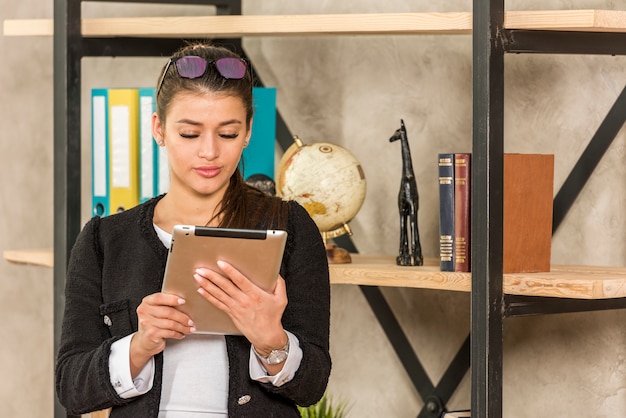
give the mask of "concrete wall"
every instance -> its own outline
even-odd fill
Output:
[[[397,254],[398,228],[396,200],[401,170],[399,144],[387,142],[402,117],[407,126],[420,195],[420,232],[425,257],[436,257],[438,237],[437,152],[470,150],[471,146],[471,37],[463,36],[342,37],[245,39],[245,46],[265,84],[278,88],[278,106],[289,128],[306,142],[331,141],[350,149],[362,163],[368,182],[367,199],[352,224],[354,244],[362,254]],[[517,418],[554,417],[617,417],[626,415],[626,311],[612,311],[510,319],[505,321],[504,388],[504,416]],[[0,179],[0,249],[52,247],[52,38],[1,38],[0,48],[3,64],[0,68]],[[555,153],[555,194],[626,83],[626,57],[515,55],[506,57],[505,151],[510,152]],[[0,347],[0,417],[51,417],[53,401],[52,350],[52,271],[46,268],[15,266],[2,261],[0,265],[0,308],[4,340]],[[333,397],[350,403],[352,417],[415,417],[423,405],[357,286],[333,286],[331,343],[334,365],[329,390]],[[552,263],[625,266],[626,256],[624,208],[626,203],[625,133],[621,131],[552,240]],[[469,294],[392,288],[383,290],[432,380],[437,382],[469,331]],[[243,2],[246,14],[454,11],[471,11],[471,1],[421,2],[364,0],[357,2],[263,0]],[[151,58],[83,59],[83,103],[87,103],[92,86],[153,86],[163,60]],[[509,0],[508,9],[575,8],[624,9],[624,4],[610,0],[562,0],[549,2]],[[52,17],[52,1],[26,0],[0,4],[1,18]],[[89,215],[89,117],[84,106],[83,223]],[[141,15],[161,13],[135,5],[108,7],[97,5],[86,8],[86,15],[132,14]],[[448,405],[451,409],[468,407],[470,400],[468,374]],[[167,8],[170,14],[197,13],[197,8]]]

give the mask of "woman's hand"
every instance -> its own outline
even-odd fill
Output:
[[[138,322],[138,331],[132,338],[130,350],[131,373],[134,378],[151,357],[164,350],[167,338],[180,339],[195,331],[192,320],[187,315],[175,308],[185,303],[185,300],[175,295],[163,293],[155,293],[145,297],[137,308]]]
[[[217,272],[207,268],[200,268],[196,270],[194,277],[199,286],[198,292],[211,303],[229,315],[237,327],[255,347],[260,354],[268,354],[272,350],[284,346],[286,337],[281,321],[283,313],[287,305],[287,298],[284,278],[279,276],[274,291],[270,293],[258,287],[229,263],[219,260],[218,265],[222,272]]]

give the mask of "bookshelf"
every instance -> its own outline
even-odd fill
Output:
[[[504,11],[504,0],[474,1],[473,13],[428,13],[264,16],[226,16],[150,18],[80,19],[80,2],[55,1],[55,20],[5,20],[4,36],[55,36],[55,170],[55,189],[63,191],[55,194],[55,251],[44,256],[39,252],[5,252],[5,257],[15,262],[54,266],[55,301],[63,300],[64,267],[71,244],[78,233],[80,176],[70,169],[80,164],[80,130],[75,117],[80,107],[80,92],[69,81],[80,78],[80,59],[90,54],[104,56],[113,55],[120,46],[116,41],[153,39],[155,43],[165,39],[203,37],[385,35],[451,34],[473,36],[474,62],[474,116],[473,153],[482,164],[473,164],[474,185],[472,229],[475,233],[472,258],[474,281],[468,273],[442,273],[432,262],[420,268],[397,267],[389,257],[355,256],[353,265],[331,266],[332,283],[377,286],[415,287],[472,293],[472,408],[474,416],[497,417],[502,416],[502,323],[513,304],[534,304],[532,314],[553,313],[555,304],[561,306],[559,312],[622,308],[626,307],[626,269],[579,266],[553,266],[549,273],[502,275],[501,237],[502,233],[501,203],[493,198],[502,187],[503,62],[505,53],[559,53],[626,54],[626,11],[600,10],[534,11]],[[145,42],[137,42],[135,49],[124,53],[145,55],[159,48],[139,52],[138,46],[145,48]],[[59,323],[62,306],[55,302],[55,310]],[[572,300],[595,303],[560,304]]]
[[[626,298],[626,269],[616,267],[558,265],[552,265],[549,272],[503,274],[503,294],[510,295],[595,300]],[[440,271],[438,258],[425,259],[423,266],[405,267],[396,265],[394,256],[351,254],[352,264],[330,264],[330,284],[342,284],[370,286],[416,288],[448,291],[471,292],[471,273],[447,272]],[[51,250],[32,250],[28,251],[4,251],[4,257],[8,262],[53,268],[53,254]]]
[[[472,12],[448,12],[444,13],[407,13],[299,15],[243,15],[127,18],[94,18],[81,20],[81,35],[87,38],[112,37],[185,38],[203,37],[286,36],[359,35],[456,34],[466,35],[472,33]],[[504,28],[511,30],[537,30],[591,32],[626,32],[626,11],[590,10],[525,11],[509,11],[504,14]],[[53,36],[53,19],[15,19],[4,21],[4,36]]]

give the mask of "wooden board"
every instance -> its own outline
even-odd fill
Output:
[[[391,35],[414,34],[470,34],[472,29],[472,12],[454,12],[438,13],[426,12],[419,13],[339,14],[303,15],[248,15],[226,16],[142,17],[82,19],[82,34],[86,37],[151,37],[174,38],[198,37],[287,36],[338,35]],[[504,27],[509,29],[587,31],[606,32],[626,32],[626,10],[582,10],[505,11]],[[3,32],[5,36],[53,36],[53,19],[15,19],[4,21]]]
[[[583,299],[626,298],[626,268],[616,267],[553,265],[549,272],[505,274],[503,286],[505,294]],[[336,285],[346,284],[391,287],[402,287],[467,292],[471,292],[471,273],[441,272],[437,258],[429,258],[425,260],[425,265],[417,267],[404,267],[395,265],[395,256],[371,256],[352,253],[352,264],[330,264],[331,284]],[[49,267],[53,266],[53,251],[34,250],[32,251],[5,251],[4,256],[9,262]]]
[[[504,24],[505,28],[510,29],[544,30],[553,31],[559,30],[564,31],[609,32],[626,32],[626,11],[614,10],[590,10],[556,10],[534,11],[518,11],[505,13]]]
[[[626,297],[626,269],[618,267],[569,266],[553,265],[548,272],[503,274],[503,290],[505,294],[581,299],[601,299]],[[439,272],[438,259],[426,259],[423,267],[404,267],[395,265],[395,256],[371,256],[352,254],[353,264],[335,264],[330,266],[331,284],[347,284],[418,288],[471,292],[471,273]]]
[[[7,250],[2,254],[7,261],[17,264],[22,264],[47,267],[53,268],[53,252],[50,250]]]

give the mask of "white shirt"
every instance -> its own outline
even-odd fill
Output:
[[[166,347],[163,353],[163,378],[159,418],[199,417],[206,418],[222,418],[227,416],[227,407],[229,378],[228,373],[229,366],[224,336],[214,335],[192,334],[181,340],[167,340]],[[130,398],[141,395],[152,389],[154,377],[154,358],[150,359],[134,380],[130,376],[130,342],[134,333],[113,343],[109,360],[109,368],[111,384],[121,398]],[[299,367],[303,355],[297,337],[286,330],[289,340],[290,348],[288,357],[281,371],[273,376],[269,376],[262,363],[251,348],[250,353],[249,370],[250,378],[257,381],[271,383],[276,386],[281,386],[292,379]],[[171,244],[171,235],[154,224],[157,235],[168,249]]]

